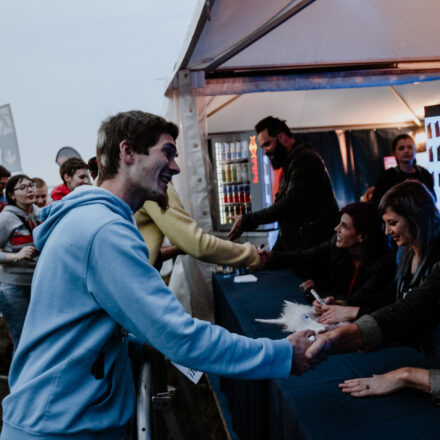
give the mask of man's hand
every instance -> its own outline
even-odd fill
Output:
[[[270,261],[272,254],[272,252],[268,250],[258,249],[258,251],[260,258],[260,263],[259,268],[260,270],[264,269],[265,265]]]
[[[317,360],[323,354],[333,354],[357,350],[363,348],[364,344],[362,334],[360,330],[356,325],[351,323],[351,324],[344,325],[333,330],[324,333],[320,333],[316,336],[316,340],[307,350],[305,355],[307,359],[313,362]]]
[[[350,321],[355,320],[357,316],[359,311],[359,307],[345,306],[333,305],[329,305],[321,308],[322,312],[320,317],[318,318],[318,322],[325,325],[330,324],[334,324],[345,321]]]
[[[314,359],[312,360],[306,358],[305,355],[306,350],[311,346],[312,342],[309,338],[315,335],[315,332],[311,330],[307,330],[303,331],[297,332],[288,336],[288,339],[292,345],[293,349],[293,353],[291,373],[298,376],[314,366],[318,361]],[[316,359],[320,359],[318,356]]]
[[[242,215],[239,215],[234,217],[234,223],[232,227],[228,236],[228,240],[232,241],[236,239],[242,235],[243,231],[242,219]]]

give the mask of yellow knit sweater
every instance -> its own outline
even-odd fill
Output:
[[[149,250],[149,262],[153,265],[157,258],[165,235],[170,242],[183,251],[197,259],[210,263],[228,266],[258,268],[260,262],[260,258],[257,250],[251,243],[239,244],[224,240],[204,232],[184,209],[176,191],[172,184],[168,184],[169,209],[163,213],[157,203],[152,201],[145,202],[142,208],[135,213],[135,217],[139,230],[142,235]]]

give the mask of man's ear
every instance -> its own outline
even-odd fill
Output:
[[[279,133],[278,133],[276,137],[281,144],[285,145],[286,143],[287,137],[286,133],[282,132],[281,132]]]
[[[122,141],[121,141],[119,145],[120,149],[120,159],[124,161],[127,164],[132,164],[134,160],[134,153],[132,147],[131,142],[124,140]]]
[[[69,186],[71,182],[72,178],[69,174],[65,173],[64,174],[63,179],[66,185]]]

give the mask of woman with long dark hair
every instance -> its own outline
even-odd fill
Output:
[[[340,222],[335,228],[336,235],[333,239],[318,246],[304,251],[272,253],[266,268],[292,268],[295,273],[309,279],[300,286],[306,291],[313,287],[323,296],[327,296],[324,300],[327,305],[323,308],[315,301],[315,312],[320,315],[319,322],[327,324],[356,319],[357,317],[390,303],[394,300],[394,286],[395,268],[394,257],[388,246],[382,228],[382,223],[375,204],[356,202],[348,205],[342,209]]]
[[[6,195],[8,204],[0,214],[0,263],[0,309],[11,334],[15,351],[18,344],[30,299],[30,293],[32,278],[37,259],[37,251],[33,244],[32,229],[40,223],[37,213],[37,209],[34,204],[36,196],[35,184],[28,176],[21,174],[10,178],[6,186]]]
[[[372,350],[384,345],[411,345],[422,349],[426,354],[440,358],[438,327],[440,320],[440,216],[432,196],[424,185],[416,181],[405,181],[389,190],[380,201],[380,208],[387,232],[403,252],[397,272],[397,302],[363,316],[352,324],[347,325],[317,336],[317,340],[308,351],[308,356],[313,357],[317,355],[323,350],[332,353],[359,349]],[[390,393],[404,387],[410,387],[433,393],[434,399],[440,402],[440,370],[430,370],[408,367],[404,367],[386,374],[366,378],[349,380],[340,385],[343,391],[358,397]]]

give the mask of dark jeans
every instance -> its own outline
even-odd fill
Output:
[[[30,299],[30,294],[31,286],[26,286],[6,283],[4,282],[0,282],[0,310],[2,313],[12,337],[15,352],[19,342]]]

